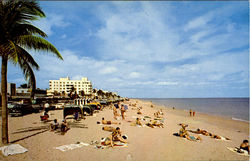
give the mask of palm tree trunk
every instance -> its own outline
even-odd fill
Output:
[[[7,95],[7,65],[8,59],[6,57],[2,56],[2,60],[1,77],[1,85],[2,101],[2,142],[3,144],[7,144],[9,142],[8,137],[8,119],[7,98],[8,100]]]

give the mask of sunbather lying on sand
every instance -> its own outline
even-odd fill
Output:
[[[198,127],[197,131],[188,130],[191,132],[204,135],[206,136],[210,136],[212,138],[218,139],[222,139],[225,138],[218,135],[214,134],[213,134],[209,132],[208,132],[205,130],[199,129]],[[230,139],[225,137],[226,140],[230,140]]]
[[[151,120],[152,125],[155,126],[159,127],[164,128],[164,127],[163,123],[161,123],[156,120]]]
[[[187,130],[193,133],[200,134],[207,136],[210,136],[212,134],[210,133],[205,130],[199,129],[199,128],[195,131],[191,130]]]
[[[116,129],[115,128],[110,126],[105,126],[101,128],[103,129],[101,130],[112,132]]]
[[[211,138],[220,139],[231,140],[229,138],[220,136],[215,134],[211,134],[211,132],[209,136],[211,136]]]
[[[110,125],[111,124],[121,124],[117,122],[108,121],[103,118],[102,119],[102,124],[106,124]],[[99,120],[97,123],[98,124],[100,124]]]
[[[144,125],[150,126],[148,127],[154,128],[155,126],[160,128],[164,128],[164,127],[163,123],[160,123],[156,120],[149,120],[151,121],[147,123]]]
[[[154,125],[152,123],[148,122],[149,123],[144,124],[152,128],[154,128]]]

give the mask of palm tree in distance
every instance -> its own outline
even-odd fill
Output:
[[[7,96],[7,66],[8,62],[12,62],[15,65],[17,65],[21,68],[26,79],[34,91],[36,88],[36,84],[35,77],[33,69],[39,70],[39,66],[27,50],[28,49],[39,50],[44,51],[51,52],[60,59],[63,59],[57,49],[50,43],[44,39],[47,35],[42,31],[36,27],[31,24],[31,21],[36,20],[45,16],[38,3],[33,0],[17,1],[19,0],[1,0],[0,3],[0,55],[2,59],[1,70],[1,82],[2,104],[2,143],[5,144],[9,143],[8,136]]]

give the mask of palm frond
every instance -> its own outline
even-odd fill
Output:
[[[22,35],[24,36],[20,36],[16,38],[15,42],[19,45],[25,48],[37,50],[40,50],[54,53],[56,56],[62,60],[63,60],[62,56],[61,55],[57,49],[52,44],[46,40],[40,37],[31,35]]]
[[[18,63],[19,65],[22,70],[26,80],[28,81],[28,84],[30,84],[32,88],[32,90],[36,89],[36,82],[35,75],[31,66],[25,61],[20,57],[18,57],[18,61],[20,63]]]
[[[33,35],[33,34],[42,36],[43,37],[47,37],[47,34],[43,32],[43,31],[36,27],[30,24],[19,24],[15,27],[17,28],[19,32],[22,31],[22,34],[25,35]]]
[[[9,52],[8,59],[9,59],[13,62],[12,63],[16,65],[18,62],[19,64],[19,59],[22,59],[22,62],[26,62],[37,70],[39,70],[39,66],[30,54],[24,49],[10,41],[9,42],[9,49],[8,54]]]

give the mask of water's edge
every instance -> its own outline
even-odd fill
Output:
[[[247,122],[249,123],[249,98],[134,98],[137,99],[148,101],[152,101],[154,104],[167,107],[170,108],[174,107],[177,109],[187,110],[192,109],[199,113],[209,114],[210,115],[219,116],[223,117],[230,118],[233,120]]]

